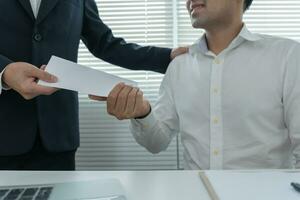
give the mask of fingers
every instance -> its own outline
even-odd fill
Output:
[[[20,94],[27,100],[29,100],[34,98],[40,95],[50,95],[57,91],[59,89],[55,88],[48,87],[37,85],[37,84],[34,80],[34,78],[32,78],[32,81],[26,84],[25,85],[22,93]]]
[[[184,54],[189,52],[189,47],[179,47],[177,50],[177,55],[179,55]]]
[[[6,82],[9,86],[9,87],[16,91],[22,96],[26,99],[31,99],[39,95],[49,95],[56,91],[58,89],[39,86],[37,85],[36,80],[39,79],[54,82],[56,81],[56,78],[48,73],[42,70],[45,68],[43,66],[41,70],[35,67],[35,66],[28,63],[20,62],[10,63],[6,68],[4,75],[3,73],[3,77],[5,80],[5,84]]]
[[[143,107],[143,93],[142,91],[138,91],[136,97],[136,102],[134,110],[134,113],[139,114],[139,109],[140,111],[141,107]]]
[[[172,60],[176,57],[183,54],[188,53],[189,49],[189,47],[178,47],[180,48],[173,49],[171,53],[171,58]]]
[[[147,100],[146,102],[144,99],[142,91],[141,91],[137,88],[130,86],[122,84],[118,84],[112,91],[109,95],[107,101],[107,109],[108,113],[114,116],[119,120],[128,119],[145,116],[150,112],[150,105]]]
[[[42,95],[50,95],[57,91],[58,89],[56,88],[41,86],[37,84],[37,80],[39,79],[48,82],[53,83],[57,82],[57,78],[49,73],[45,71],[46,65],[42,65],[41,68],[42,69],[39,69],[33,66],[31,67],[27,70],[28,76],[27,84],[24,85],[28,85],[27,86],[25,90],[23,90],[22,95],[25,99],[31,99],[37,96]],[[30,78],[29,77],[32,77],[32,79]]]
[[[120,92],[118,96],[117,101],[114,108],[115,112],[115,113],[120,114],[120,115],[125,113],[126,108],[128,99],[128,96],[131,91],[133,88],[130,86],[125,86]]]
[[[35,78],[42,80],[46,82],[53,83],[57,82],[57,77],[56,77],[53,75],[47,72],[42,69],[37,69],[39,68],[32,67],[29,71],[29,75]]]
[[[132,113],[134,113],[135,108],[136,104],[136,98],[139,91],[139,89],[137,88],[133,88],[128,95],[128,97],[126,107],[124,113],[125,111],[125,117],[129,118]]]
[[[55,88],[42,86],[35,84],[34,83],[32,87],[33,89],[33,93],[36,94],[46,95],[50,95],[57,91],[59,89]]]
[[[138,91],[137,95],[136,96],[136,102],[134,110],[133,114],[134,113],[135,118],[143,118],[147,116],[151,111],[151,107],[149,102],[148,101],[144,99],[143,94],[143,92],[142,91]]]
[[[119,83],[119,84],[115,86],[111,92],[109,94],[107,98],[98,96],[90,95],[89,96],[90,99],[103,101],[103,100],[107,100],[107,111],[110,115],[115,116],[118,120],[128,119],[147,116],[146,115],[151,111],[150,105],[148,101],[144,100],[143,94],[144,93],[138,89],[140,88],[136,88],[131,86],[126,85],[123,83]]]
[[[127,109],[128,111],[127,105],[127,101],[131,102],[136,100],[129,99],[128,101],[128,97],[131,92],[133,89],[133,87],[125,85],[124,83],[120,83],[112,90],[108,96],[107,103],[107,112],[111,115],[115,116],[116,117],[120,120],[125,119],[125,113]],[[126,116],[127,117],[130,115]]]
[[[113,90],[109,93],[107,100],[107,110],[109,114],[113,114],[112,113],[114,110],[120,91],[125,87],[125,84],[123,83],[119,83],[119,84],[115,86]]]

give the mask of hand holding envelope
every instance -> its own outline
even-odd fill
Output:
[[[7,89],[11,89],[15,91],[21,95],[25,100],[30,100],[40,95],[50,95],[56,92],[56,88],[41,86],[37,84],[37,80],[42,80],[46,82],[56,82],[56,77],[44,71],[43,65],[40,70],[35,66],[31,64],[24,62],[13,62],[6,66],[3,72],[2,77],[0,81],[2,81],[2,86]],[[1,89],[0,92],[1,95]]]
[[[110,115],[114,116],[118,119],[120,120],[138,118],[144,118],[149,115],[151,111],[151,107],[149,102],[146,98],[145,100],[143,93],[139,88],[130,86],[123,83],[119,83],[121,84],[116,85],[112,91],[110,93],[107,99],[107,111]]]
[[[107,97],[109,93],[117,84],[121,82],[134,87],[138,85],[136,82],[113,75],[81,65],[72,62],[55,56],[52,56],[45,70],[49,73],[55,75],[59,80],[55,83],[50,83],[39,80],[38,84],[44,86],[52,87],[70,90],[77,91],[86,94],[90,94],[92,99],[103,100],[107,99],[98,97]]]

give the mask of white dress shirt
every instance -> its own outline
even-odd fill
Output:
[[[36,19],[38,14],[38,13],[41,2],[41,0],[30,0],[31,5],[33,12],[33,13],[35,17]]]
[[[277,168],[292,168],[297,161],[296,166],[300,168],[300,43],[286,39],[263,35],[253,34],[244,26],[240,33],[226,49],[217,56],[209,50],[204,36],[191,47],[189,53],[178,57],[171,63],[161,85],[158,101],[150,114],[145,119],[131,120],[131,130],[137,142],[153,153],[157,153],[165,149],[176,134],[180,133],[184,151],[184,169],[246,169]]]
[[[38,14],[38,13],[41,2],[41,0],[30,0],[30,2],[34,16],[35,16],[36,19]],[[2,76],[5,69],[0,73],[0,94],[1,96],[2,89],[8,89],[8,88],[3,86],[2,80]]]

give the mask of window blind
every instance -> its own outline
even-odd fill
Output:
[[[300,41],[300,0],[283,0],[285,1],[277,0],[254,0],[253,4],[251,8],[244,17],[244,20],[248,26],[251,31],[265,34],[274,35],[281,37],[285,37],[299,41]]]
[[[281,37],[285,37],[296,40],[300,41],[300,0],[254,0],[249,10],[245,13],[244,17],[244,21],[249,29],[254,32],[265,34],[273,35]],[[191,44],[197,40],[203,34],[203,30],[197,29],[192,28],[189,16],[188,16],[185,3],[185,0],[177,0],[178,8],[178,45],[186,45]]]
[[[182,147],[174,140],[166,152],[156,155],[150,154],[135,142],[128,128],[129,124],[128,121],[119,121],[107,115],[105,103],[94,102],[90,100],[84,95],[80,95],[80,118],[81,146],[78,151],[76,159],[77,163],[77,169],[82,170],[127,170],[160,169],[177,169],[182,168]],[[134,42],[143,45],[154,45],[166,47],[189,45],[193,43],[203,34],[203,30],[199,29],[193,29],[185,5],[186,0],[96,0],[101,18],[113,31],[115,35],[125,38],[129,42]],[[300,41],[300,0],[254,0],[250,9],[244,14],[244,20],[251,31],[256,32],[284,37]],[[79,53],[79,63],[84,65],[103,70],[110,73],[134,80],[138,82],[145,95],[153,104],[156,99],[160,83],[163,76],[157,73],[141,71],[131,71],[105,63],[93,57],[81,42]]]

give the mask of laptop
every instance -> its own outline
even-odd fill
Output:
[[[0,200],[126,200],[125,194],[120,182],[115,179],[101,179],[97,180],[88,181],[80,182],[68,182],[64,183],[44,184],[34,185],[12,186],[0,186]]]

